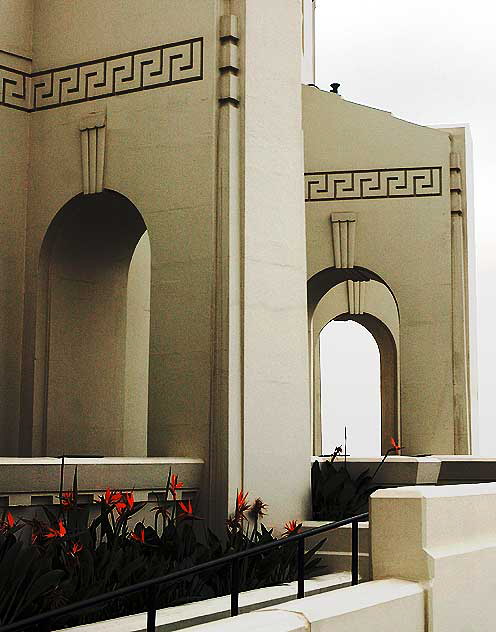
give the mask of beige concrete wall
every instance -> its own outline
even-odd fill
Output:
[[[48,279],[47,295],[39,299],[46,302],[47,328],[44,376],[40,376],[45,386],[46,411],[40,424],[46,431],[41,450],[51,456],[62,454],[97,454],[116,457],[125,454],[124,446],[132,450],[130,455],[145,455],[146,417],[132,419],[131,411],[126,409],[126,387],[131,395],[130,377],[134,376],[133,385],[137,405],[143,397],[148,398],[148,390],[136,367],[143,353],[136,330],[136,308],[132,305],[133,293],[128,291],[128,276],[133,252],[144,230],[143,222],[138,212],[125,198],[102,193],[100,197],[80,196],[65,208],[47,236],[49,255],[43,265],[47,267]],[[134,335],[135,353],[131,356],[128,347],[128,327]],[[141,281],[149,289],[149,271]],[[132,448],[129,444],[137,437],[140,443]],[[148,343],[143,351],[148,355]]]
[[[127,290],[126,356],[125,365],[125,410],[123,442],[123,454],[135,456],[147,456],[148,387],[149,359],[150,307],[151,254],[149,237],[146,231],[138,243],[132,257],[129,268]]]
[[[33,0],[2,0],[0,8],[0,19],[2,26],[0,37],[0,49],[2,53],[5,52],[29,58],[32,56],[32,32]],[[14,67],[13,62],[11,58],[11,66]]]
[[[374,580],[393,576],[420,582],[425,586],[427,599],[426,606],[428,629],[437,632],[446,630],[464,632],[468,630],[489,631],[493,629],[496,612],[493,596],[495,588],[496,542],[492,517],[496,508],[496,483],[433,487],[411,487],[378,491],[371,496],[372,552],[372,570]]]
[[[34,341],[38,261],[41,243],[48,227],[62,205],[82,190],[79,126],[81,118],[95,111],[105,111],[107,116],[104,186],[122,193],[136,205],[145,220],[150,238],[152,254],[150,348],[150,380],[148,453],[152,455],[175,454],[203,457],[208,453],[209,427],[211,308],[214,238],[213,228],[215,181],[215,113],[217,22],[216,3],[199,0],[176,0],[166,3],[149,0],[138,5],[134,1],[90,2],[62,2],[36,3],[34,23],[34,69],[52,68],[196,37],[204,37],[205,54],[203,80],[195,81],[60,107],[31,114],[32,169],[27,228],[25,345],[24,350],[24,421],[23,452],[29,454],[31,447],[29,427],[33,405]]]
[[[302,26],[303,51],[302,62],[302,75],[301,80],[303,84],[315,83],[315,0],[302,0],[303,21]]]
[[[0,106],[0,172],[2,180],[2,193],[0,199],[0,455],[13,455],[17,453],[19,414],[23,302],[24,259],[29,139],[28,114],[18,110]],[[29,71],[29,60],[19,58],[15,55],[31,56],[31,30],[32,8],[30,0],[4,0],[0,4],[0,65],[23,71]]]
[[[243,400],[243,487],[255,496],[261,496],[270,506],[269,523],[280,529],[290,514],[303,518],[308,512],[310,436],[305,282],[306,278],[304,211],[301,174],[303,170],[300,79],[301,65],[301,3],[297,0],[253,0],[241,4],[244,44],[242,132],[242,218],[242,289],[243,318],[242,323]],[[287,467],[287,458],[291,457],[291,468]]]
[[[305,143],[305,172],[380,169],[435,166],[442,167],[442,195],[394,198],[315,201],[306,203],[308,278],[335,264],[329,219],[331,212],[343,211],[356,213],[356,237],[355,264],[378,274],[388,285],[397,301],[400,319],[400,346],[401,350],[400,387],[402,443],[410,454],[433,452],[441,448],[448,453],[454,452],[452,341],[450,170],[450,140],[447,132],[419,126],[397,119],[385,112],[344,101],[341,97],[310,87],[303,87]]]

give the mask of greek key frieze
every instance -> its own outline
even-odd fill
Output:
[[[11,69],[0,67],[0,104],[28,111],[33,111],[57,107],[149,89],[174,85],[203,79],[203,38],[198,38],[164,45],[55,69],[27,74]]]
[[[29,111],[31,108],[31,88],[30,84],[31,80],[30,75],[27,73],[3,66],[0,66],[0,104],[11,108]]]
[[[437,196],[442,195],[442,167],[409,167],[404,168],[344,171],[314,172],[305,174],[305,198],[307,202],[316,201],[348,200],[361,199],[416,197]]]

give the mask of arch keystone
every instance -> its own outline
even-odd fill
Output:
[[[356,223],[356,217],[355,213],[341,212],[332,213],[330,217],[335,268],[353,268],[355,259]]]

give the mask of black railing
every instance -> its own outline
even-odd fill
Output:
[[[157,606],[156,599],[158,587],[163,584],[179,580],[187,576],[217,567],[230,564],[231,573],[231,617],[239,614],[239,594],[240,590],[239,575],[239,564],[241,559],[269,551],[281,546],[286,546],[292,543],[297,543],[297,598],[304,598],[304,567],[305,539],[351,524],[352,528],[351,573],[351,585],[357,585],[359,580],[359,522],[368,520],[368,513],[363,513],[346,519],[326,524],[295,535],[286,537],[275,541],[188,568],[122,588],[43,613],[0,627],[0,632],[12,632],[34,628],[39,632],[45,632],[51,628],[50,624],[65,615],[70,615],[82,610],[138,592],[145,592],[147,596],[147,632],[156,632],[156,616]]]

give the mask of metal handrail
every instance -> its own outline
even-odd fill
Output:
[[[147,620],[147,632],[155,632],[156,607],[156,596],[158,586],[168,582],[172,582],[202,571],[229,564],[231,565],[231,617],[239,614],[239,560],[296,542],[297,546],[297,598],[304,598],[304,567],[305,539],[317,535],[351,524],[352,528],[352,548],[351,563],[352,585],[357,585],[359,577],[358,566],[359,557],[358,553],[359,532],[358,523],[368,520],[369,514],[363,513],[352,517],[313,528],[307,531],[229,555],[163,576],[151,579],[83,600],[0,627],[0,632],[13,632],[35,626],[42,632],[48,629],[47,625],[52,620],[123,596],[142,591],[148,591]]]

